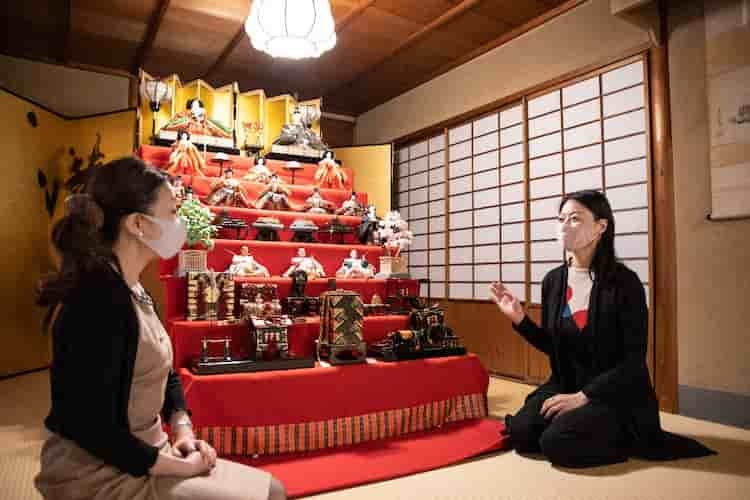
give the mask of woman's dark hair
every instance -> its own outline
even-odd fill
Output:
[[[179,131],[177,136],[178,140],[182,140],[183,138],[183,136],[186,140],[190,140],[191,137],[189,131],[188,131],[185,129]]]
[[[186,104],[186,109],[191,109],[193,102],[198,102],[201,108],[205,108],[204,104],[203,104],[202,100],[201,100],[197,98],[192,98],[188,100]]]
[[[607,226],[596,247],[591,264],[590,271],[594,273],[594,279],[603,281],[607,281],[612,275],[616,269],[617,261],[614,244],[615,222],[612,210],[607,198],[603,193],[595,190],[583,190],[566,194],[561,201],[558,212],[560,212],[567,201],[573,200],[583,205],[592,212],[595,221],[606,219]]]
[[[36,304],[50,307],[51,312],[57,304],[67,299],[88,272],[110,263],[119,268],[119,263],[113,252],[113,246],[118,237],[122,219],[133,212],[146,213],[157,199],[159,189],[168,179],[165,173],[146,164],[142,160],[132,157],[125,157],[96,168],[82,194],[71,195],[65,202],[65,214],[52,228],[52,242],[61,257],[60,269],[43,279],[37,291]]]

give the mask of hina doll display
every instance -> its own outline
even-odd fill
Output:
[[[292,116],[292,123],[284,125],[278,138],[273,143],[274,145],[289,146],[298,146],[319,151],[325,150],[326,146],[311,128],[313,123],[320,118],[320,111],[312,107],[305,107],[304,111],[300,106],[296,106],[293,111]]]
[[[408,223],[402,219],[398,211],[390,211],[379,223],[379,228],[375,234],[375,239],[384,246],[388,256],[398,257],[403,249],[404,250],[410,246],[413,238],[413,233],[408,230]]]
[[[283,275],[283,277],[289,277],[296,271],[303,271],[307,276],[308,280],[325,277],[325,271],[321,263],[316,260],[313,256],[307,256],[305,248],[299,248],[297,255],[298,256],[291,259],[292,264]]]
[[[241,248],[241,254],[232,256],[232,262],[227,272],[233,275],[251,277],[270,277],[270,274],[266,267],[257,262],[251,254],[250,256],[248,247],[243,245]]]
[[[266,184],[270,182],[273,172],[267,167],[265,158],[262,156],[258,156],[253,167],[248,172],[243,178],[244,181],[254,182]]]
[[[362,216],[361,222],[358,228],[358,238],[361,244],[373,244],[375,240],[375,234],[379,226],[379,221],[376,215],[376,207],[372,204],[370,204]]]
[[[174,195],[177,202],[178,209],[186,197],[186,189],[183,183],[181,175],[177,175],[173,180],[171,184]]]
[[[340,278],[372,278],[375,273],[373,267],[368,262],[365,257],[359,258],[357,250],[351,250],[349,258],[344,259],[340,268],[336,271],[336,276]]]
[[[315,187],[311,196],[305,200],[304,211],[308,213],[327,214],[333,211],[334,205],[322,198],[319,188]]]
[[[319,186],[324,184],[330,187],[335,187],[342,189],[348,178],[345,171],[343,169],[335,160],[333,151],[326,151],[322,160],[318,163],[318,167],[314,175],[315,184]]]
[[[190,135],[187,131],[179,131],[178,138],[173,144],[166,170],[171,176],[184,175],[193,175],[204,176],[205,160],[196,146],[191,142]]]
[[[271,175],[270,181],[265,190],[259,196],[255,204],[256,209],[277,210],[290,210],[291,207],[289,201],[290,191],[282,182],[275,173]]]
[[[207,198],[209,205],[248,208],[250,204],[239,180],[235,179],[231,168],[228,168],[224,171],[223,178],[215,181],[211,184],[211,191]]]
[[[358,216],[363,214],[364,208],[361,203],[357,199],[357,193],[352,191],[350,198],[344,201],[342,205],[336,212],[337,215],[354,216]]]
[[[208,136],[228,139],[232,139],[232,130],[207,116],[206,110],[202,100],[193,98],[187,101],[186,110],[176,114],[173,119],[160,130],[165,131],[187,131],[189,134],[197,136]]]

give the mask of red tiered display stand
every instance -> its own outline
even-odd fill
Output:
[[[504,446],[501,423],[486,419],[488,375],[475,355],[390,363],[369,360],[365,364],[332,367],[322,363],[308,369],[217,375],[195,375],[187,367],[200,352],[201,338],[231,338],[232,356],[247,357],[249,346],[247,325],[202,321],[186,321],[186,279],[175,276],[178,262],[176,258],[160,262],[160,274],[166,289],[165,311],[174,353],[174,365],[180,374],[199,437],[211,443],[222,456],[270,470],[286,484],[290,496],[315,493],[435,468]],[[224,272],[243,245],[272,274],[273,278],[235,278],[237,282],[276,283],[281,301],[290,294],[292,279],[279,277],[302,246],[323,265],[327,275],[332,277],[353,248],[377,269],[382,247],[356,244],[354,234],[345,235],[344,244],[291,242],[292,231],[281,230],[279,242],[254,241],[255,230],[250,229],[243,240],[218,239],[208,257],[208,268]],[[290,354],[296,357],[313,357],[320,326],[319,317],[309,317],[288,327]],[[236,208],[227,208],[229,215],[251,225],[259,217],[276,217],[287,227],[295,220],[303,217],[321,226],[330,223],[334,216]],[[404,315],[366,316],[362,335],[367,343],[377,342],[394,330],[408,328],[408,317]],[[388,281],[381,279],[336,279],[336,288],[357,291],[368,304],[375,293],[385,300]],[[306,164],[296,174],[296,185],[292,187],[292,202],[299,205],[311,192],[316,165]],[[142,146],[140,153],[144,159],[163,169],[168,159],[169,148]],[[322,189],[323,197],[339,206],[350,194],[353,175],[347,168],[348,185],[341,189]],[[335,473],[309,482],[304,477],[334,463],[349,471],[346,479]],[[307,281],[306,295],[318,296],[329,287],[328,278]],[[199,195],[205,195],[212,178],[185,179]],[[367,453],[371,467],[347,467],[352,453]],[[250,167],[250,158],[231,157],[231,167],[241,176]],[[268,166],[288,181],[282,162],[268,161]],[[357,229],[361,218],[341,216],[339,222]],[[416,279],[406,282],[413,295],[419,293]],[[261,184],[244,183],[250,194],[262,188]],[[399,453],[381,453],[380,442]],[[433,446],[451,447],[436,454],[429,446]],[[219,175],[218,166],[206,169],[209,175]],[[361,202],[367,202],[366,193],[358,193]],[[316,235],[317,241],[326,241],[325,235]],[[219,213],[223,207],[212,207],[213,212]]]

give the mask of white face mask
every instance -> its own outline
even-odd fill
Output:
[[[151,240],[140,236],[139,240],[154,251],[161,259],[169,259],[175,256],[185,243],[187,234],[187,227],[183,218],[177,215],[172,219],[163,219],[150,216],[145,214],[141,214],[149,220],[159,226],[162,235],[157,239]]]
[[[596,231],[596,226],[592,224],[579,223],[574,226],[568,221],[562,223],[558,223],[557,238],[560,243],[566,251],[576,251],[586,247],[594,241],[599,235]]]

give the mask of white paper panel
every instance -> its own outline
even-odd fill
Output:
[[[522,122],[523,118],[523,112],[522,107],[519,105],[512,108],[508,108],[500,112],[500,127],[505,128]]]
[[[495,189],[490,189],[473,193],[474,199],[474,208],[481,208],[498,205],[500,203],[499,192],[499,188],[493,188]]]
[[[401,163],[406,162],[409,158],[409,149],[410,148],[406,147],[405,148],[399,149],[396,154],[397,158],[397,162]]]
[[[428,172],[423,172],[410,176],[410,185],[411,189],[420,188],[428,185]]]
[[[529,118],[533,117],[556,110],[560,109],[560,94],[559,89],[548,94],[532,99],[528,101],[528,116]]]
[[[473,285],[470,283],[454,283],[450,284],[449,291],[449,298],[456,299],[473,299]]]
[[[410,206],[410,212],[409,216],[410,220],[418,219],[420,218],[424,218],[428,216],[427,208],[427,204],[422,204],[418,205]]]
[[[410,173],[413,174],[420,172],[425,172],[429,168],[428,161],[428,157],[423,157],[419,158],[410,160]]]
[[[484,226],[495,225],[499,224],[500,220],[500,212],[499,208],[495,207],[491,207],[483,209],[474,211],[474,218],[476,226]]]
[[[522,142],[523,140],[523,128],[522,124],[520,124],[503,130],[500,133],[500,145],[504,147]]]
[[[529,137],[533,138],[553,132],[561,130],[561,115],[559,111],[553,113],[529,120]]]
[[[462,228],[471,227],[473,224],[473,216],[472,212],[463,212],[461,213],[455,213],[450,215],[450,229]]]
[[[449,207],[451,212],[465,210],[472,208],[472,195],[470,192],[465,194],[450,197],[449,199],[450,203]]]
[[[563,123],[565,128],[573,127],[585,123],[600,119],[600,105],[599,100],[594,100],[564,110],[563,117]]]
[[[457,127],[449,130],[449,144],[454,144],[471,138],[471,124],[469,123],[462,126]]]
[[[648,232],[648,209],[620,212],[614,212],[615,222],[615,234],[643,232]]]
[[[638,110],[604,120],[604,133],[605,139],[611,139],[645,131],[645,110]]]
[[[446,180],[446,169],[443,165],[441,167],[430,170],[428,173],[430,181],[430,184],[435,184],[443,182]]]
[[[445,198],[445,183],[434,185],[429,188],[429,200],[439,200]]]
[[[556,218],[559,211],[559,204],[561,199],[557,197],[548,199],[532,201],[530,204],[530,215],[532,220],[550,218]]]
[[[428,231],[428,220],[426,219],[415,221],[409,225],[409,229],[416,235],[421,234],[426,234]]]
[[[629,268],[637,273],[640,279],[644,283],[649,282],[648,260],[626,260],[622,262]]]
[[[605,167],[605,180],[608,188],[614,186],[639,182],[647,182],[647,160],[644,158],[642,159],[611,165]]]
[[[497,113],[492,114],[484,117],[474,121],[473,128],[473,132],[474,138],[488,133],[497,130],[499,125],[499,117]]]
[[[610,163],[643,157],[645,157],[647,152],[646,145],[646,138],[645,133],[632,137],[610,141],[605,143],[605,162]]]
[[[486,283],[474,283],[474,298],[480,300],[490,300],[490,291],[489,289],[490,283]]]
[[[474,247],[474,262],[480,263],[483,262],[499,262],[501,257],[500,252],[500,247],[497,245],[489,245],[487,246],[480,246]]]
[[[566,150],[599,142],[601,141],[601,126],[599,122],[589,124],[564,131],[564,142]]]
[[[410,266],[409,269],[410,274],[413,279],[426,279],[428,276],[428,271],[427,267],[414,267]]]
[[[565,189],[567,193],[588,189],[602,190],[602,169],[600,168],[591,169],[569,173],[566,173],[565,178]]]
[[[425,283],[421,283],[423,284],[420,284],[420,297],[427,297],[429,294],[429,284]]]
[[[605,116],[608,116],[644,107],[644,86],[641,85],[603,97],[603,111]]]
[[[530,166],[530,174],[531,178],[546,176],[562,172],[562,155],[560,154],[537,159],[530,160],[529,164]]]
[[[471,141],[468,141],[449,146],[449,160],[454,161],[469,157],[471,156],[471,148],[472,144]]]
[[[597,76],[562,89],[562,96],[563,106],[570,106],[577,103],[591,99],[599,95],[599,78]]]
[[[461,246],[472,245],[472,239],[473,229],[462,229],[460,230],[454,230],[450,231],[450,247]]]
[[[444,298],[446,295],[446,287],[444,283],[430,283],[430,289],[431,297],[438,298]]]
[[[449,177],[454,177],[466,175],[471,173],[471,158],[456,162],[449,164]]]
[[[505,165],[509,165],[521,162],[524,160],[524,153],[523,144],[518,144],[518,145],[502,148],[500,151],[500,164],[504,166]]]
[[[427,250],[427,236],[425,235],[423,236],[414,236],[412,243],[410,248],[412,252],[418,250]]]
[[[472,263],[473,259],[473,249],[470,247],[458,247],[456,248],[451,248],[449,252],[449,262],[453,265],[457,264],[461,264]],[[459,270],[462,266],[458,266]]]
[[[601,144],[595,144],[595,145],[571,151],[565,151],[564,156],[565,170],[568,171],[576,170],[602,165],[602,149]]]
[[[498,170],[491,170],[474,175],[474,189],[478,190],[497,186],[499,183],[499,174]]]
[[[643,82],[643,74],[644,70],[642,60],[638,62],[616,69],[602,75],[602,92],[606,94],[613,92],[617,90]]]
[[[648,243],[648,235],[644,234],[637,234],[635,235],[620,235],[615,238],[615,247],[617,255],[620,259],[637,258],[649,258]]]
[[[501,187],[501,195],[500,199],[502,204],[524,201],[525,199],[525,195],[524,184],[520,183],[521,184],[517,184],[506,186]]]
[[[474,229],[474,244],[477,245],[494,244],[498,244],[500,240],[500,230],[499,226],[489,226],[491,227],[486,227]]]
[[[410,146],[410,158],[413,159],[422,156],[426,156],[428,152],[428,141],[423,141]]]
[[[535,304],[541,304],[541,285],[537,284],[532,284],[531,287],[531,302]]]
[[[524,221],[525,217],[525,203],[519,203],[517,204],[503,205],[501,208],[501,219],[503,224],[515,222],[520,222]]]
[[[498,134],[494,133],[490,133],[481,137],[475,138],[474,141],[473,154],[475,155],[498,149],[499,143]]]
[[[400,192],[407,191],[409,188],[409,177],[404,177],[399,179],[398,184],[398,188]]]
[[[446,252],[443,248],[439,250],[431,250],[429,253],[430,262],[431,266],[444,265],[446,261]]]
[[[525,225],[521,223],[522,224],[507,224],[501,226],[501,241],[505,243],[515,242],[519,242],[524,241],[525,237]]]
[[[408,206],[409,202],[409,196],[408,192],[404,192],[399,194],[398,203],[399,207],[403,207]]]
[[[470,192],[472,191],[472,182],[471,176],[467,176],[449,180],[449,194],[452,195],[460,194]]]
[[[521,282],[525,281],[525,264],[505,263],[501,265],[501,278],[503,282],[507,281],[516,282]]]
[[[445,146],[445,134],[440,134],[433,137],[429,140],[429,151],[432,152],[443,150]]]
[[[440,232],[445,231],[445,217],[431,217],[429,220],[429,231],[433,233],[436,232]]]
[[[409,174],[408,162],[401,164],[396,167],[396,177],[401,178],[408,176]]]
[[[435,234],[429,234],[429,244],[430,248],[444,248],[446,245],[446,237],[445,233],[439,233]]]
[[[427,198],[428,194],[427,192],[427,188],[422,188],[420,189],[412,190],[410,193],[410,203],[413,204],[423,203],[427,202]]]
[[[449,270],[449,280],[453,282],[458,281],[473,281],[473,270],[471,265],[452,265]]]
[[[531,270],[530,281],[535,282],[541,282],[546,274],[553,269],[559,266],[562,262],[554,262],[550,263],[531,263]]]
[[[474,265],[474,274],[475,280],[487,283],[493,281],[500,281],[500,264],[488,264],[484,265]]]
[[[519,182],[524,180],[524,164],[515,164],[517,165],[506,166],[501,168],[501,184],[507,184]]]
[[[554,176],[530,181],[530,196],[532,199],[546,197],[562,195],[562,176]]]
[[[499,163],[499,155],[497,151],[493,151],[491,152],[482,154],[474,157],[473,162],[473,168],[474,172],[489,170],[497,168]]]
[[[525,243],[516,243],[514,244],[507,244],[501,245],[501,258],[503,262],[522,262],[526,260],[525,251]]]
[[[413,251],[409,253],[409,266],[426,266],[428,262],[427,258],[428,258],[426,251]]]
[[[644,207],[648,206],[648,196],[646,183],[634,186],[613,188],[607,190],[607,196],[613,210],[619,210],[629,208]]]
[[[432,265],[429,269],[429,279],[432,281],[445,281],[445,277],[446,267],[440,266],[434,267]]]
[[[525,284],[521,283],[507,283],[503,283],[510,292],[516,297],[517,297],[519,301],[525,302],[527,300],[526,297]]]
[[[429,215],[432,217],[445,215],[446,204],[446,200],[436,200],[438,201],[433,201],[429,203]]]
[[[401,207],[397,209],[403,220],[407,221],[407,223],[410,219],[410,211],[409,207]]]
[[[429,167],[432,168],[444,165],[445,161],[445,154],[442,150],[438,152],[432,153],[429,157]]]
[[[530,240],[534,241],[543,240],[554,240],[557,236],[557,220],[546,220],[544,221],[534,221],[530,223]]]
[[[556,241],[552,241],[548,242],[535,242],[530,244],[531,250],[531,261],[554,261],[556,262],[562,260],[563,255],[560,244]]]
[[[539,156],[560,152],[562,149],[562,141],[561,134],[553,134],[551,135],[529,140],[529,153],[531,159]]]

